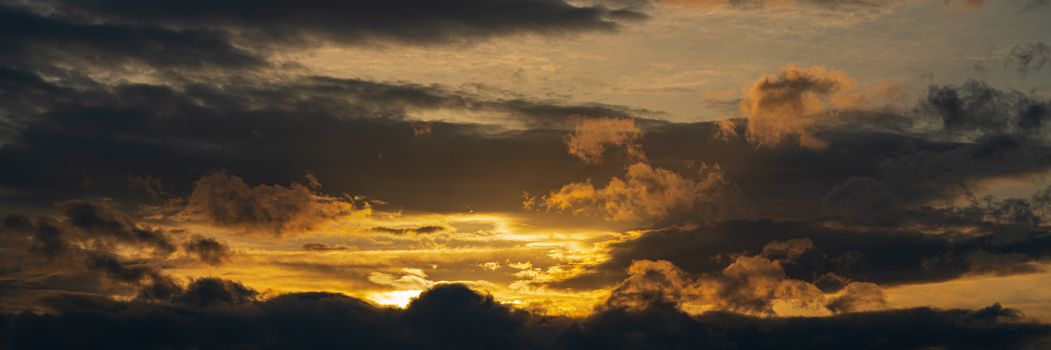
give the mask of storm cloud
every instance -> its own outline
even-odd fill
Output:
[[[8,348],[65,348],[82,346],[114,349],[186,347],[213,348],[245,347],[266,349],[271,348],[348,346],[380,349],[439,348],[478,349],[628,349],[646,345],[661,348],[705,347],[723,348],[798,347],[873,348],[1021,348],[1046,344],[1049,326],[1025,320],[1017,311],[996,305],[981,310],[942,310],[923,308],[848,314],[824,318],[799,318],[765,319],[720,312],[694,317],[660,304],[639,310],[611,309],[580,319],[540,316],[513,310],[461,285],[440,285],[422,294],[404,310],[375,307],[363,301],[337,294],[319,293],[290,294],[260,301],[253,299],[251,291],[230,282],[216,279],[201,279],[167,303],[119,302],[71,296],[53,298],[50,303],[56,314],[4,314],[0,320],[0,338]]]

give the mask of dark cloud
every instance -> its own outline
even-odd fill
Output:
[[[348,247],[339,245],[330,245],[323,243],[306,243],[301,246],[302,250],[310,251],[332,251],[345,250],[349,249]]]
[[[348,215],[359,209],[351,202],[339,198],[320,196],[305,185],[293,182],[289,187],[278,185],[263,185],[249,186],[240,178],[225,172],[218,172],[213,174],[204,176],[196,181],[193,190],[189,196],[186,207],[180,215],[191,220],[200,220],[246,232],[261,230],[277,235],[311,230],[342,215]]]
[[[46,109],[18,127],[13,141],[0,149],[0,162],[13,171],[0,174],[0,183],[28,195],[11,200],[34,201],[102,193],[119,197],[132,196],[125,181],[129,175],[152,176],[169,185],[168,192],[185,195],[194,191],[188,185],[217,169],[228,169],[250,184],[290,184],[312,169],[326,183],[325,192],[363,194],[409,208],[429,210],[460,210],[483,207],[499,210],[519,209],[522,190],[542,194],[562,184],[589,177],[601,182],[623,172],[621,163],[590,166],[573,162],[562,149],[565,131],[543,129],[500,133],[483,126],[435,122],[428,137],[412,137],[413,123],[401,122],[410,111],[429,108],[517,108],[525,104],[541,107],[543,101],[487,99],[438,87],[325,78],[309,78],[285,83],[174,87],[155,85],[126,85],[85,92],[58,91],[49,101],[69,101],[45,105],[42,98],[33,107]],[[1004,134],[978,136],[977,141],[936,141],[945,137],[876,129],[857,130],[840,125],[817,133],[830,147],[823,153],[783,147],[757,149],[735,137],[726,142],[699,136],[719,130],[709,123],[675,124],[640,120],[649,137],[641,141],[653,166],[685,174],[694,171],[685,165],[692,159],[720,165],[721,170],[756,207],[756,216],[808,218],[821,213],[827,193],[853,177],[869,178],[887,188],[889,200],[911,204],[960,195],[977,180],[1037,173],[1046,168],[1047,157],[1037,133],[1043,117],[1038,100],[1003,91],[997,93],[1013,103],[999,103],[1019,112],[993,114],[1005,118]],[[958,108],[947,102],[919,109],[941,120],[941,111],[962,110],[964,115],[975,115],[967,88],[957,88]],[[562,113],[575,113],[575,107],[551,114],[522,116],[536,121]]]
[[[667,307],[652,307],[640,312],[616,310],[598,314],[561,337],[571,348],[590,349],[629,349],[642,347],[669,348],[711,347],[716,348],[881,348],[916,349],[933,347],[960,348],[1022,348],[1045,341],[1041,325],[1021,326],[1020,333],[1033,335],[1020,341],[1013,336],[1004,335],[1015,333],[995,326],[1016,319],[1018,312],[995,305],[981,310],[936,310],[925,308],[865,313],[854,313],[822,318],[754,318],[725,313],[709,313],[693,318]]]
[[[140,262],[125,260],[109,253],[90,252],[87,256],[87,268],[91,271],[100,271],[104,273],[112,280],[126,283],[133,286],[144,285],[150,283],[168,283],[169,280],[166,275],[162,274],[158,267],[148,262]]]
[[[48,64],[60,62],[79,64],[75,69],[88,69],[99,66],[118,68],[123,65],[137,64],[157,68],[253,67],[265,64],[265,59],[253,53],[240,48],[230,42],[226,34],[213,31],[188,29],[183,30],[151,25],[123,24],[101,21],[76,21],[64,16],[48,16],[0,2],[0,34],[6,38],[0,49],[6,56],[2,63],[16,67],[32,67],[51,74],[63,72],[58,67]]]
[[[809,7],[826,10],[847,11],[869,10],[879,8],[889,2],[885,1],[860,0],[648,0],[647,3],[663,3],[671,5],[703,7],[702,8],[723,6],[741,9],[757,10],[772,7],[791,5]],[[634,3],[641,7],[640,1],[626,0],[625,3]]]
[[[502,0],[498,1],[458,0],[439,3],[417,0],[336,2],[321,0],[288,3],[277,1],[156,1],[148,3],[119,0],[87,1],[70,1],[59,0],[44,2],[33,7],[48,8],[66,17],[105,22],[175,28],[182,30],[220,31],[241,36],[257,45],[264,43],[301,44],[305,41],[328,40],[346,44],[389,42],[420,44],[460,43],[516,34],[562,35],[581,32],[616,30],[621,20],[643,18],[643,14],[628,10],[608,9],[603,6],[575,6],[562,0]]]
[[[1022,43],[1013,47],[1009,55],[1011,60],[1016,66],[1018,73],[1023,75],[1028,74],[1031,69],[1035,71],[1041,71],[1048,62],[1051,61],[1051,47],[1044,43],[1040,42],[1031,42],[1029,43]],[[1044,5],[1048,1],[1042,1]]]
[[[115,244],[124,244],[152,250],[155,255],[166,256],[174,252],[176,248],[168,233],[162,230],[140,223],[127,214],[112,207],[108,204],[78,200],[71,200],[59,203],[57,209],[61,215],[59,218],[40,217],[34,223],[27,217],[19,215],[8,215],[4,222],[4,230],[8,235],[23,238],[30,242],[32,251],[49,256],[60,255],[82,247],[107,250]]]
[[[499,132],[492,127],[435,122],[428,137],[412,137],[413,122],[403,121],[411,111],[444,109],[505,112],[536,125],[556,125],[575,113],[622,115],[632,113],[612,107],[583,107],[529,100],[500,100],[460,94],[440,87],[322,78],[309,78],[288,83],[233,83],[222,88],[205,85],[178,87],[158,85],[99,86],[89,90],[70,90],[41,82],[55,89],[43,89],[40,96],[24,99],[17,95],[24,91],[19,83],[11,87],[13,105],[26,105],[26,112],[8,124],[13,137],[0,148],[0,163],[11,170],[0,175],[0,185],[20,190],[10,194],[42,206],[60,198],[101,194],[125,198],[142,194],[127,187],[128,176],[150,177],[164,183],[169,194],[185,195],[193,191],[188,185],[217,169],[227,169],[253,183],[287,183],[302,180],[302,174],[311,169],[328,181],[326,191],[369,195],[408,207],[424,202],[459,209],[504,201],[504,208],[518,207],[522,187],[507,185],[508,180],[538,189],[552,169],[535,168],[538,162],[560,161],[570,168],[557,171],[568,179],[579,167],[561,151],[561,133],[548,131]],[[425,176],[450,185],[432,187],[414,180],[408,185],[397,178]],[[466,151],[489,150],[474,157],[458,157]],[[485,171],[484,181],[468,175]],[[477,191],[462,191],[469,185],[482,186]]]
[[[1003,91],[993,88],[981,81],[970,81],[959,86],[932,86],[928,94],[925,106],[933,111],[935,115],[940,116],[945,130],[951,133],[967,133],[981,135],[990,135],[1003,134],[1043,136],[1046,125],[1046,120],[1051,114],[1051,102],[1037,100],[1037,98],[1017,91]]]
[[[203,278],[186,290],[179,301],[146,303],[140,301],[124,302],[69,296],[51,298],[48,314],[1,314],[0,339],[7,348],[203,348],[241,348],[274,349],[294,347],[316,348],[339,347],[382,349],[611,349],[666,348],[889,348],[905,349],[942,348],[966,349],[993,348],[1015,349],[1045,345],[1051,329],[1046,325],[1024,320],[1017,311],[996,305],[978,310],[941,310],[925,308],[843,314],[825,318],[759,318],[716,312],[693,317],[666,305],[655,305],[639,310],[609,309],[581,319],[546,317],[513,310],[459,285],[441,285],[424,293],[405,310],[378,308],[358,299],[327,293],[286,294],[259,302],[233,282]]]
[[[113,207],[109,202],[70,200],[58,204],[54,215],[42,215],[34,219],[20,215],[7,215],[0,230],[0,248],[4,253],[0,258],[4,268],[0,270],[0,277],[7,282],[0,284],[3,308],[19,307],[24,308],[37,307],[40,297],[65,293],[76,293],[82,295],[95,295],[133,297],[136,290],[149,285],[156,292],[176,288],[176,282],[163,270],[177,246],[178,236],[172,232],[150,226]],[[194,236],[183,245],[187,253],[197,255],[205,260],[219,261],[225,253],[226,247],[212,240]]]
[[[60,209],[65,216],[65,220],[68,225],[89,239],[95,237],[108,237],[120,242],[136,244],[155,248],[159,254],[169,254],[175,250],[174,245],[162,230],[138,224],[131,216],[111,208],[107,205],[78,200],[72,200],[59,204]]]
[[[824,199],[825,212],[840,216],[849,221],[895,225],[916,215],[904,213],[919,207],[962,200],[973,202],[971,213],[982,215],[993,207],[1012,204],[1008,202],[978,208],[980,199],[974,194],[986,180],[1018,178],[1042,173],[1049,169],[1051,158],[1045,139],[1050,102],[1039,101],[1036,97],[1019,92],[997,90],[980,81],[971,81],[959,86],[932,86],[920,110],[939,121],[942,128],[926,136],[935,139],[957,139],[952,142],[906,142],[898,150],[887,154],[878,162],[873,176],[853,176],[831,189]],[[929,209],[919,209],[927,215],[935,213]],[[937,224],[928,217],[929,224]],[[953,215],[963,214],[958,210]]]
[[[933,234],[893,228],[849,230],[824,228],[820,225],[797,222],[755,221],[734,221],[714,224],[692,230],[667,229],[648,233],[637,239],[613,245],[611,259],[597,267],[595,271],[553,285],[570,288],[588,288],[611,285],[628,277],[627,271],[632,262],[638,260],[666,260],[690,274],[711,274],[721,272],[735,261],[736,257],[769,251],[769,242],[797,239],[808,239],[813,246],[791,260],[781,264],[786,277],[811,283],[826,291],[839,290],[851,282],[869,282],[884,286],[944,281],[970,274],[1008,274],[1034,271],[1036,262],[1046,261],[1051,254],[1051,234],[1034,226],[997,226],[976,232],[949,231],[945,233]],[[935,223],[948,221],[936,218]]]
[[[179,305],[203,308],[224,305],[233,305],[244,304],[256,300],[258,292],[237,282],[213,277],[193,279],[186,287],[164,282],[144,286],[140,292],[138,300],[143,301],[173,303]]]
[[[895,157],[885,159],[879,165],[877,176],[851,178],[831,190],[826,197],[826,207],[838,214],[849,213],[861,217],[897,212],[920,205],[928,205],[933,201],[944,202],[956,199],[971,199],[975,196],[972,189],[978,189],[980,181],[991,179],[1020,177],[1037,174],[1047,170],[1051,160],[1051,155],[1046,148],[1026,139],[1009,136],[995,136],[981,139],[976,142],[940,150],[933,149],[927,150],[905,149]],[[895,220],[893,216],[886,216],[883,220]]]
[[[404,234],[430,234],[444,231],[448,229],[442,226],[430,225],[414,227],[374,227],[370,228],[370,231],[386,233],[397,234],[399,235]]]
[[[184,250],[200,259],[203,262],[213,265],[218,265],[228,259],[231,253],[230,249],[227,245],[212,238],[199,236],[195,236],[183,245]]]

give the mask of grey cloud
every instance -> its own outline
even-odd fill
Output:
[[[334,246],[322,243],[306,243],[301,246],[302,250],[311,251],[334,251],[345,250],[349,249],[348,247],[339,245]]]
[[[1013,47],[1009,54],[1009,58],[1016,66],[1018,73],[1023,75],[1028,74],[1031,70],[1038,71],[1042,71],[1044,67],[1051,59],[1051,47],[1044,43],[1040,42],[1020,43]],[[1046,1],[1041,1],[1044,4],[1049,3]]]
[[[851,282],[870,282],[885,286],[944,281],[970,274],[1007,274],[1031,272],[1034,263],[1046,261],[1051,257],[1051,234],[1035,226],[1002,224],[982,227],[976,232],[962,233],[951,227],[945,233],[931,234],[890,227],[879,228],[850,226],[837,229],[824,228],[818,223],[786,222],[761,220],[726,222],[708,225],[693,230],[667,229],[648,233],[637,239],[613,245],[611,258],[589,273],[552,285],[564,288],[589,288],[611,285],[627,277],[625,271],[634,260],[667,260],[689,274],[709,274],[724,270],[738,255],[761,253],[771,242],[806,238],[813,246],[791,260],[782,261],[786,277],[812,283],[826,291],[838,291]],[[962,219],[957,218],[931,220],[936,223]],[[945,214],[928,211],[931,215]]]
[[[149,3],[119,0],[87,1],[58,1],[45,2],[56,11],[71,17],[110,22],[187,29],[231,32],[250,40],[297,44],[318,39],[354,44],[389,41],[416,44],[433,44],[466,42],[516,34],[560,35],[579,32],[616,30],[621,20],[644,17],[641,13],[598,6],[577,7],[561,0],[502,0],[496,1],[458,0],[439,3],[415,0],[337,2],[321,0],[313,0],[290,3],[278,1],[154,1]]]
[[[424,293],[404,310],[375,307],[361,300],[330,293],[295,293],[262,300],[254,300],[252,292],[233,282],[210,278],[198,280],[171,302],[123,302],[78,296],[57,296],[49,299],[51,313],[0,314],[0,345],[13,348],[68,348],[89,344],[110,349],[170,348],[257,348],[261,349],[346,347],[380,349],[636,349],[642,347],[665,348],[895,348],[899,349],[946,348],[962,349],[1038,347],[1046,343],[1051,327],[1025,319],[1018,311],[997,305],[975,310],[922,308],[852,313],[829,317],[760,318],[716,312],[693,317],[666,305],[656,305],[640,310],[610,309],[579,319],[540,316],[508,308],[461,285],[440,285]]]
[[[982,135],[1009,134],[1043,136],[1047,119],[1051,114],[1051,102],[1039,100],[1035,97],[1016,91],[1004,91],[996,89],[980,81],[970,81],[959,86],[932,86],[927,97],[925,106],[941,118],[945,131],[952,133],[965,133]]]
[[[219,265],[229,258],[231,254],[230,249],[227,245],[212,238],[199,236],[195,236],[183,245],[184,250],[194,255],[202,261],[212,265]]]
[[[200,220],[244,232],[262,230],[276,235],[311,230],[337,217],[357,210],[353,203],[337,198],[325,197],[317,194],[305,185],[298,183],[293,183],[288,187],[280,185],[262,185],[250,186],[238,177],[225,172],[217,172],[202,177],[195,182],[194,187],[187,200],[187,204],[180,216],[192,220]]]
[[[448,229],[442,226],[428,225],[427,226],[411,227],[374,227],[370,228],[370,231],[386,233],[397,234],[399,235],[404,234],[430,234],[444,231]]]

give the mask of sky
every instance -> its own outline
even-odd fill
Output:
[[[270,1],[0,0],[0,349],[287,348],[466,349],[863,348],[1045,348],[1051,346],[1051,107],[1051,2],[1044,0],[457,0]]]

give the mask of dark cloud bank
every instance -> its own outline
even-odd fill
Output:
[[[709,313],[694,318],[668,305],[653,305],[643,310],[607,309],[582,320],[539,316],[511,309],[459,285],[442,285],[425,292],[405,310],[378,308],[358,299],[327,293],[289,294],[257,302],[255,292],[231,281],[204,278],[163,300],[122,302],[72,296],[54,297],[48,301],[55,314],[4,314],[0,320],[0,344],[10,348],[122,349],[175,348],[258,348],[263,349],[340,347],[382,349],[640,349],[711,348],[724,349],[767,348],[881,348],[914,349],[941,347],[959,349],[1006,348],[1038,348],[1046,345],[1050,327],[1023,320],[1016,311],[995,305],[979,310],[940,310],[925,308],[849,314],[823,318],[797,318],[763,319],[724,313]]]

